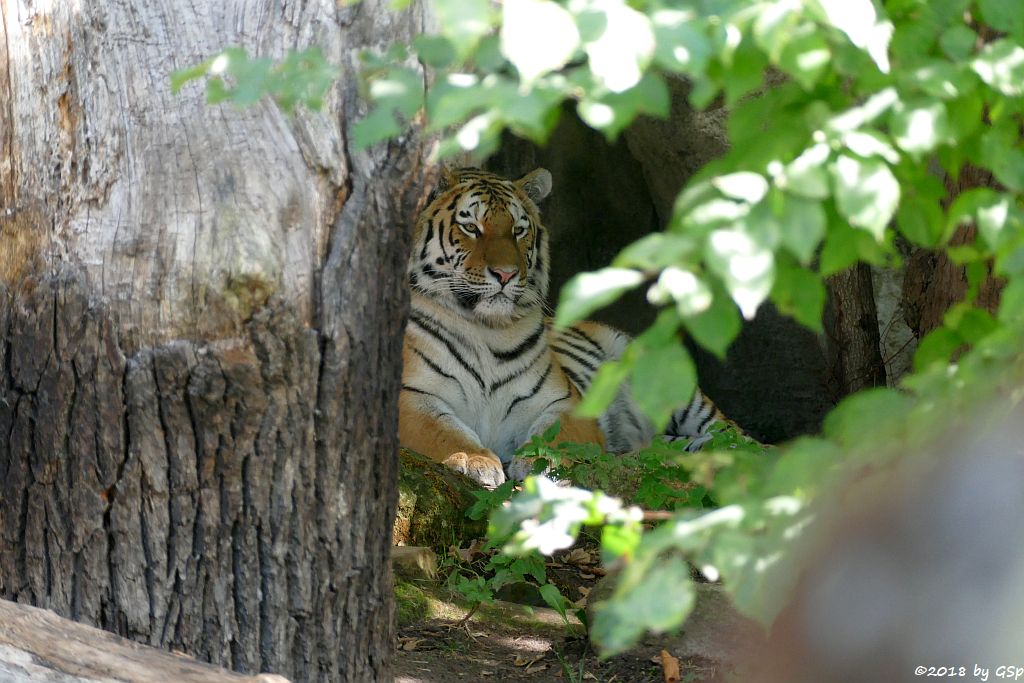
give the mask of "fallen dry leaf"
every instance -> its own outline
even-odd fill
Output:
[[[588,596],[591,590],[589,587],[582,586],[578,586],[577,589],[584,597]]]
[[[529,666],[525,670],[527,674],[531,674],[546,670],[548,668],[548,664],[544,663],[540,663],[538,664]]]
[[[577,548],[570,551],[563,559],[563,561],[573,564],[580,565],[587,565],[595,563],[593,557],[589,551],[581,548]]]
[[[404,651],[414,651],[417,647],[424,639],[420,638],[405,638],[400,640],[400,649]]]
[[[660,653],[660,663],[662,667],[664,683],[678,683],[680,680],[680,665],[679,660],[670,654],[667,650],[663,649]]]
[[[595,574],[581,572],[579,575],[581,579],[586,580],[590,580],[595,578]]]
[[[527,667],[531,666],[544,658],[546,653],[540,653],[529,657],[519,654],[515,656],[514,663],[515,666],[520,667],[526,666]]]

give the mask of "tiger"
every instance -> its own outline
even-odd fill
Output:
[[[513,457],[517,449],[558,422],[557,441],[594,442],[609,452],[621,453],[643,447],[656,436],[652,424],[639,410],[627,387],[621,388],[609,408],[596,420],[573,414],[601,364],[620,357],[630,339],[623,331],[589,320],[564,328],[555,327],[547,311],[550,260],[548,232],[540,219],[538,206],[552,191],[551,172],[539,167],[514,181],[476,168],[446,169],[415,224],[406,275],[412,303],[403,343],[403,367],[399,406],[399,441],[404,447],[423,454],[491,488],[528,474],[532,463]],[[674,413],[665,432],[666,439],[690,439],[688,450],[696,450],[711,438],[710,427],[725,417],[698,387],[687,404]]]

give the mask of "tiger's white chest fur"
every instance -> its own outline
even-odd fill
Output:
[[[402,378],[404,387],[414,392],[425,410],[467,431],[507,463],[521,445],[555,421],[568,408],[571,396],[561,378],[561,369],[551,349],[548,326],[540,310],[500,329],[473,323],[422,296],[414,295],[412,313],[406,334],[412,337],[416,367]]]

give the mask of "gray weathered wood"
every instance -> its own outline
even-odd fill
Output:
[[[287,679],[277,675],[265,674],[253,677],[238,674],[188,658],[141,645],[107,632],[62,618],[50,611],[0,600],[0,680],[42,683],[82,683],[122,681],[128,683],[165,683],[169,681],[184,683],[287,683]]]
[[[0,1],[0,597],[44,607],[162,649],[173,648],[240,671],[275,671],[299,680],[386,680],[391,646],[390,525],[396,505],[397,399],[405,293],[402,276],[409,225],[427,178],[421,138],[409,137],[364,153],[351,148],[349,129],[362,113],[355,76],[358,51],[421,33],[427,22],[421,5],[395,15],[386,0],[370,0],[350,6],[328,0],[310,2],[145,0],[54,2]],[[304,113],[289,121],[267,102],[245,110],[206,106],[198,84],[172,97],[167,75],[230,44],[273,57],[315,43],[347,70],[321,114]]]

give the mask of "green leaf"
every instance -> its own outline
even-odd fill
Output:
[[[670,94],[667,86],[662,78],[656,74],[648,73],[633,87],[621,92],[606,93],[597,98],[582,97],[577,106],[577,110],[582,120],[592,127],[603,132],[608,139],[612,140],[640,114],[644,113],[663,118],[668,116],[670,104]]]
[[[562,289],[556,316],[556,326],[565,327],[584,319],[592,312],[614,301],[625,292],[635,288],[643,282],[645,275],[632,269],[616,268],[605,268],[594,272],[577,274]]]
[[[819,268],[819,272],[826,277],[841,271],[860,260],[876,264],[883,263],[888,245],[879,243],[865,231],[851,228],[833,215],[821,254]]]
[[[185,84],[192,80],[199,79],[206,75],[213,59],[208,59],[196,65],[173,71],[170,76],[171,90],[173,94],[177,94]]]
[[[1009,195],[986,188],[974,188],[961,193],[950,207],[949,218],[951,229],[961,224],[976,223],[979,232],[991,249],[998,250],[1011,235],[1011,227],[1015,221],[1019,223],[1019,214]]]
[[[546,604],[560,614],[563,620],[567,619],[566,610],[566,600],[555,584],[547,583],[539,587],[539,593]]]
[[[715,294],[710,307],[701,314],[683,317],[683,322],[688,332],[701,346],[710,351],[723,360],[729,346],[739,333],[741,329],[741,322],[739,314],[734,304],[725,293],[721,292]]]
[[[898,153],[885,137],[878,132],[870,129],[849,131],[842,138],[842,143],[853,153],[863,158],[878,157],[892,164],[898,163],[900,158]]]
[[[782,174],[776,181],[779,187],[793,194],[813,199],[825,199],[830,195],[827,174],[825,164],[830,155],[830,147],[824,143],[819,143],[807,149],[792,162],[785,167]]]
[[[653,24],[656,43],[654,58],[657,64],[670,71],[695,75],[702,74],[712,53],[712,44],[703,32],[702,27],[694,22],[693,12],[675,9],[659,8],[650,13]]]
[[[625,247],[612,263],[615,268],[633,268],[641,270],[656,270],[675,264],[689,261],[699,251],[699,244],[689,235],[656,232],[645,236]]]
[[[421,61],[434,69],[440,69],[449,65],[456,57],[455,49],[446,37],[433,35],[420,35],[412,42]]]
[[[936,247],[942,242],[945,235],[945,217],[938,201],[931,197],[923,197],[915,193],[904,197],[897,213],[896,220],[899,231],[909,240],[918,245],[928,248]]]
[[[874,388],[863,390],[845,398],[825,419],[823,429],[825,435],[848,447],[862,443],[866,436],[884,434],[887,426],[904,419],[913,401],[909,396],[892,389]]]
[[[505,0],[503,4],[503,18],[501,30],[501,51],[517,69],[524,84],[532,84],[542,75],[561,68],[572,58],[580,43],[580,36],[573,17],[568,11],[558,4],[549,0]]]
[[[892,23],[878,19],[874,4],[869,0],[818,0],[830,23],[844,32],[853,44],[866,51],[881,71],[886,74],[889,70],[888,48],[893,31]]]
[[[1021,325],[1024,321],[1024,280],[1016,279],[1007,284],[1000,296],[1000,300],[998,312],[998,320],[1002,323],[1006,324]]]
[[[900,194],[899,184],[887,165],[883,162],[872,159],[862,160],[843,154],[829,167],[833,177],[837,209],[851,224],[868,231],[879,243],[883,239],[886,227],[893,215],[899,202]]]
[[[609,600],[602,604],[596,610],[590,636],[605,657],[627,650],[646,630],[663,632],[679,626],[693,608],[695,592],[688,565],[679,557],[666,557],[664,561],[659,562],[648,571],[641,582],[631,585],[620,585]]]
[[[558,435],[560,430],[560,421],[556,421],[544,431],[541,438],[546,443],[552,443]]]
[[[648,289],[648,300],[655,305],[663,305],[673,302],[681,316],[696,315],[707,309],[711,305],[712,294],[708,285],[692,272],[675,266],[669,266],[662,271],[657,282]]]
[[[825,235],[826,227],[826,217],[824,209],[819,201],[780,192],[781,214],[778,218],[781,228],[781,243],[805,265],[810,262]]]
[[[978,0],[978,5],[983,22],[993,29],[1013,35],[1019,43],[1024,38],[1024,13],[1019,3],[1009,0]]]
[[[903,103],[894,110],[890,123],[891,132],[897,144],[905,151],[916,156],[929,152],[940,144],[948,142],[952,137],[945,106],[938,102],[911,104]]]
[[[753,204],[758,202],[765,196],[769,187],[768,183],[762,175],[750,172],[738,172],[716,177],[711,182],[722,194],[729,198]]]
[[[826,299],[826,291],[820,277],[807,269],[779,262],[772,294],[772,300],[781,312],[791,316],[800,323],[812,330],[822,332],[822,316]]]
[[[624,556],[631,558],[641,540],[641,534],[638,525],[630,524],[604,526],[601,532],[601,549],[602,563],[607,565]]]
[[[989,334],[994,331],[997,326],[995,319],[986,311],[974,307],[967,303],[961,302],[950,309],[944,316],[943,322],[946,327],[955,331],[962,340],[969,344],[976,344]]]
[[[770,292],[774,275],[774,256],[771,250],[753,239],[748,233],[738,230],[715,230],[709,237],[705,253],[706,262],[720,277],[745,318],[749,319],[753,318],[760,304]]]
[[[841,134],[860,129],[881,116],[899,102],[899,98],[897,90],[891,86],[869,97],[864,103],[850,109],[830,119],[826,124],[827,130]]]
[[[494,24],[496,17],[489,0],[433,0],[432,7],[441,27],[441,33],[450,40],[460,58],[464,58],[470,54],[481,38],[489,32]]]
[[[779,66],[788,73],[806,90],[811,90],[816,85],[828,68],[832,53],[824,38],[814,27],[808,26],[806,31],[799,33],[786,44],[779,59]]]
[[[789,42],[793,31],[802,19],[799,9],[799,5],[785,2],[775,2],[773,3],[764,3],[758,7],[759,11],[755,19],[752,32],[756,44],[767,53],[770,61],[778,62],[783,51]]]
[[[985,83],[1008,96],[1015,97],[1024,94],[1024,48],[1008,39],[1000,39],[986,45],[981,49],[978,56],[971,63],[971,67]],[[1019,6],[1015,11],[1019,13]]]
[[[992,127],[982,135],[979,151],[982,165],[987,166],[1001,183],[1016,192],[1024,192],[1024,154],[1021,150],[1020,135],[1017,128],[1017,123],[1011,120],[1005,119],[998,124]],[[1024,50],[1021,50],[1021,59],[1024,60]],[[1024,69],[1021,76],[1024,77]]]
[[[978,35],[965,25],[956,24],[944,31],[939,40],[941,48],[948,57],[955,61],[963,61],[971,54],[978,39]]]
[[[631,375],[632,394],[639,408],[653,422],[658,434],[662,431],[676,408],[691,398],[696,387],[696,370],[689,354],[681,344],[672,339],[664,345],[652,348],[645,348],[639,353]]]
[[[586,43],[584,48],[589,58],[589,67],[597,82],[613,93],[622,92],[633,87],[639,82],[655,50],[655,39],[652,25],[648,17],[621,1],[604,3],[602,8],[606,14],[607,22],[604,30],[597,39]]]
[[[936,364],[946,365],[951,357],[964,343],[963,339],[954,331],[944,327],[940,327],[931,331],[920,341],[914,355],[913,365],[915,372],[921,372]]]
[[[614,399],[618,392],[620,387],[629,375],[634,361],[632,355],[627,351],[623,358],[617,361],[606,362],[600,366],[586,393],[576,409],[576,413],[583,417],[599,417]]]

